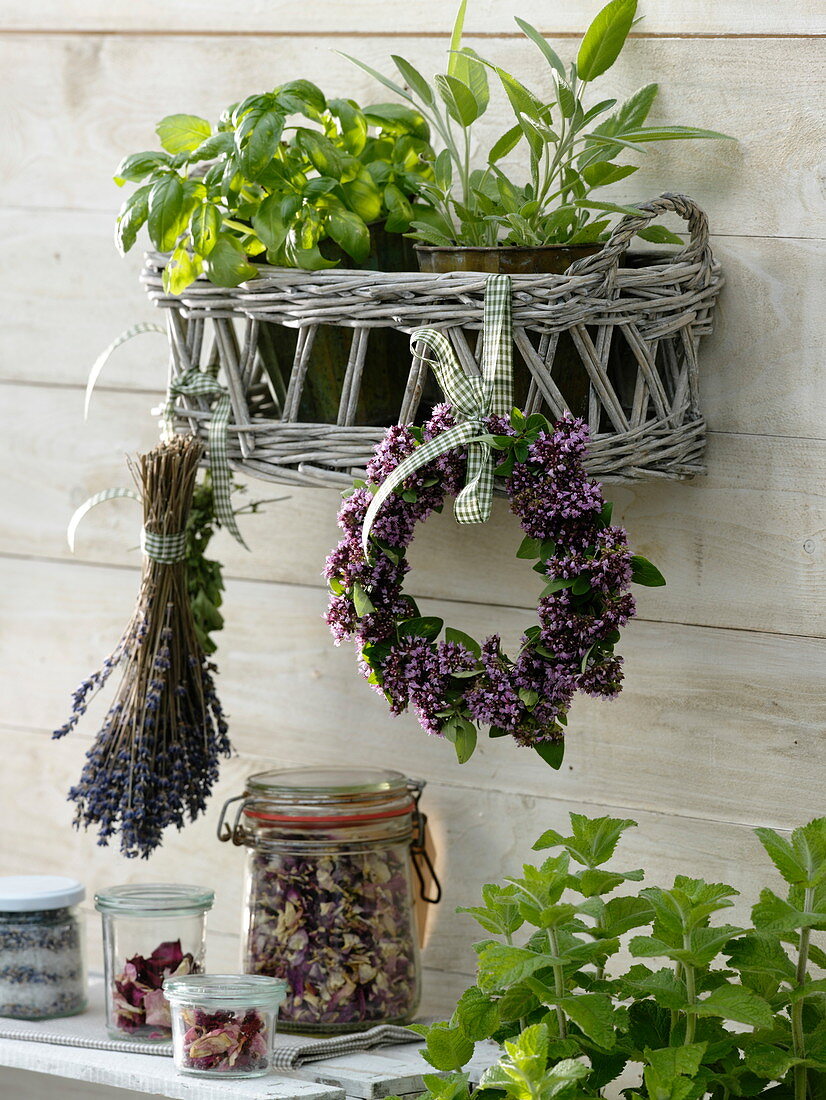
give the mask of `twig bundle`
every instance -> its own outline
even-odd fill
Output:
[[[186,531],[203,444],[193,438],[177,436],[141,456],[130,468],[142,496],[146,550],[137,607],[115,650],[74,692],[72,717],[52,735],[58,739],[72,730],[116,667],[124,670],[117,694],[88,753],[79,783],[70,789],[68,799],[76,803],[75,827],[98,826],[98,844],[105,845],[119,832],[121,852],[128,857],[148,857],[161,842],[163,830],[172,824],[179,828],[202,812],[218,775],[218,757],[230,755],[227,724],[212,679],[217,667],[209,662],[196,632],[187,585],[187,568],[183,549],[175,551],[175,537]]]

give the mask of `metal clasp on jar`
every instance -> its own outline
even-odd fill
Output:
[[[426,903],[435,904],[439,903],[442,897],[442,887],[437,875],[433,862],[427,849],[427,816],[421,811],[419,803],[426,781],[420,780],[408,779],[407,785],[414,801],[413,822],[413,832],[410,850],[414,869],[418,880],[421,899]],[[425,871],[429,874],[435,891],[435,896],[428,896]]]
[[[220,842],[232,841],[235,846],[243,846],[249,838],[249,834],[240,823],[241,816],[246,808],[253,800],[244,793],[227,799],[222,807],[217,827],[217,836]],[[240,802],[231,828],[225,820],[227,811],[230,805],[235,802]]]

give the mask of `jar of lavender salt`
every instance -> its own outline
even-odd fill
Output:
[[[84,1011],[87,1001],[82,919],[77,907],[86,895],[83,885],[72,878],[52,875],[0,876],[0,1015],[19,1019],[40,1020],[72,1015]]]
[[[247,973],[284,978],[288,989],[279,1014],[282,1030],[328,1033],[366,1029],[382,1023],[407,1023],[414,1017],[420,998],[420,966],[411,871],[415,871],[424,896],[426,867],[437,894],[423,900],[438,901],[438,884],[425,849],[425,820],[417,805],[423,785],[393,771],[329,767],[271,771],[250,776],[238,805],[233,826],[225,825],[226,803],[219,824],[219,837],[247,847],[242,966]]]

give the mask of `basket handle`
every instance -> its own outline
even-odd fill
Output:
[[[705,212],[684,194],[665,193],[652,200],[635,204],[644,213],[640,215],[626,215],[617,225],[600,252],[575,262],[568,268],[566,275],[580,275],[603,271],[603,288],[613,282],[620,258],[637,232],[645,227],[653,220],[668,212],[676,213],[687,221],[690,239],[684,249],[673,257],[674,262],[701,262],[700,280],[713,261],[709,245],[708,221]]]

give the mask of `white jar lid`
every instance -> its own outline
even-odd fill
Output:
[[[80,903],[85,897],[85,888],[82,883],[69,877],[56,875],[18,875],[14,876],[0,876],[0,912],[27,912],[56,909],[70,906]]]

